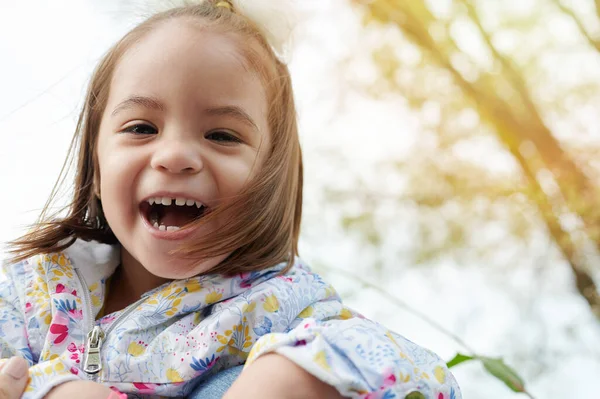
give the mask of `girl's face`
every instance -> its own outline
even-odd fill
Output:
[[[168,253],[178,248],[193,231],[177,229],[238,193],[260,167],[270,146],[267,117],[267,100],[260,78],[247,66],[233,38],[202,29],[185,20],[179,19],[162,24],[129,49],[116,66],[105,111],[102,117],[97,147],[100,173],[100,194],[105,216],[112,230],[122,245],[123,267],[143,268],[155,276],[170,279],[186,278],[206,271],[218,264],[226,255],[199,263],[174,257]],[[202,234],[214,232],[227,221],[222,218],[202,227]]]

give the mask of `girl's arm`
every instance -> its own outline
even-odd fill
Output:
[[[319,380],[285,357],[280,355],[271,353],[261,357],[250,366],[244,370],[223,398],[228,399],[238,399],[242,398],[255,399],[297,399],[312,398],[339,399],[343,398],[335,388]]]
[[[28,338],[25,315],[25,301],[21,292],[18,287],[23,287],[15,282],[20,281],[24,274],[23,263],[14,265],[5,265],[0,272],[0,367],[8,363],[10,357],[17,356],[21,357],[28,361],[30,378],[22,398],[26,399],[43,397],[53,388],[68,381],[81,379],[70,371],[70,366],[58,358],[47,361],[35,363]]]
[[[311,313],[312,317],[304,319],[293,329],[286,333],[272,333],[264,335],[255,343],[246,363],[249,372],[262,357],[272,353],[284,357],[327,386],[334,387],[341,397],[359,398],[376,397],[403,398],[411,395],[428,399],[461,399],[461,393],[456,381],[448,369],[444,361],[432,352],[420,346],[374,322],[356,316],[344,308],[337,319],[331,317],[335,312],[336,303],[325,303],[323,308],[317,303],[312,305]],[[287,385],[287,395],[294,395],[299,384],[287,384],[285,375],[280,377]],[[272,382],[266,382],[267,391],[281,392],[286,386],[267,387]],[[255,375],[258,381],[273,380],[269,377]],[[247,387],[254,382],[247,375]],[[320,397],[315,395],[307,395],[303,397]],[[297,396],[283,396],[293,398]]]

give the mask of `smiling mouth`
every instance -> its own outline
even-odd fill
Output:
[[[157,197],[150,198],[140,204],[140,209],[143,216],[151,227],[163,231],[176,231],[198,219],[207,213],[208,208],[200,202],[195,200],[182,198],[176,198]]]

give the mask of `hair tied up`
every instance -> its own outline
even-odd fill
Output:
[[[212,3],[213,7],[225,8],[236,14],[247,18],[263,36],[281,62],[288,64],[291,60],[291,51],[293,35],[299,20],[298,0],[146,0],[142,2],[134,0],[124,11],[136,17],[142,16],[144,20],[152,15],[172,9],[205,3]]]
[[[234,12],[233,4],[228,0],[223,0],[221,1],[217,1],[217,4],[216,2],[215,7],[221,7],[226,8],[233,12]]]
[[[253,22],[264,36],[280,60],[285,63],[290,62],[291,47],[293,34],[298,22],[299,14],[295,0],[231,0],[235,12],[244,16]]]

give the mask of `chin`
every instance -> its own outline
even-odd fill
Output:
[[[199,263],[185,259],[181,259],[177,260],[172,258],[168,261],[160,264],[153,265],[154,262],[149,262],[145,269],[152,274],[161,278],[173,280],[178,280],[190,278],[202,274],[208,274],[211,270],[225,259],[229,254],[208,259]]]

